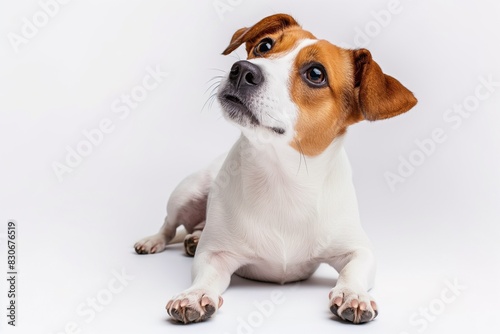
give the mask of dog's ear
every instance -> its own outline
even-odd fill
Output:
[[[358,106],[362,118],[371,121],[380,120],[396,116],[409,110],[418,102],[412,93],[397,80],[390,76],[383,73],[379,65],[373,60],[369,51],[365,49],[353,50],[355,90],[359,93],[356,94]]]
[[[227,48],[223,51],[222,55],[227,55],[236,49],[244,43],[257,41],[256,40],[260,37],[266,34],[270,34],[283,29],[290,26],[298,25],[294,18],[289,15],[285,14],[277,14],[270,16],[263,19],[251,27],[249,28],[242,28],[236,31],[233,36],[230,43]],[[248,43],[247,46],[248,49]]]

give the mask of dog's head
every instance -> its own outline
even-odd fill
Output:
[[[314,156],[323,152],[337,136],[343,134],[348,126],[362,120],[374,121],[393,117],[411,109],[417,101],[412,93],[394,78],[384,74],[367,49],[349,50],[338,47],[324,40],[318,40],[310,32],[303,30],[290,15],[278,14],[265,18],[250,28],[242,28],[235,32],[229,45],[222,54],[227,55],[245,43],[248,58],[234,63],[227,77],[223,80],[218,96],[225,117],[239,126],[245,134],[262,131],[272,134],[273,140],[285,142],[297,150],[309,156]]]

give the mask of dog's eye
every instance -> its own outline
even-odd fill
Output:
[[[317,64],[313,64],[306,68],[304,72],[304,76],[308,84],[314,87],[323,87],[327,85],[326,74],[326,72],[322,65]]]
[[[254,50],[254,54],[257,56],[260,56],[268,52],[272,49],[274,42],[271,38],[265,38],[256,46]]]
[[[323,82],[325,77],[324,74],[321,69],[320,69],[316,67],[313,67],[307,71],[307,79],[312,82],[317,84]]]

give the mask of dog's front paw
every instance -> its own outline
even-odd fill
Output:
[[[375,302],[366,291],[357,291],[347,288],[336,287],[331,290],[329,297],[330,299],[330,309],[335,315],[344,320],[357,324],[365,323],[374,319],[378,315],[377,306]]]
[[[135,251],[139,254],[152,254],[157,253],[163,251],[166,247],[167,241],[166,237],[162,234],[159,233],[154,235],[144,238],[137,242],[134,246]]]
[[[178,295],[168,302],[166,308],[169,315],[175,320],[185,324],[203,321],[208,319],[221,307],[223,300],[221,296],[215,297],[216,298],[211,297],[207,291],[199,290],[192,291],[187,291]]]

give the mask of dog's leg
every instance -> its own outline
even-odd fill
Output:
[[[176,236],[176,232],[177,226],[174,222],[170,221],[168,216],[164,219],[164,223],[157,234],[144,238],[140,240],[134,245],[135,251],[139,254],[152,254],[163,251],[168,243],[173,241],[174,237]]]
[[[135,244],[134,247],[137,253],[142,254],[158,253],[164,250],[167,244],[172,243],[183,242],[187,234],[197,230],[202,230],[206,219],[207,199],[211,184],[221,167],[226,155],[223,155],[219,157],[208,167],[188,176],[175,188],[170,197],[167,206],[167,216],[163,225],[157,234],[142,239]],[[182,225],[185,229],[177,230]]]
[[[203,230],[206,214],[206,204],[208,193],[208,188],[199,191],[195,188],[182,191],[175,191],[170,198],[168,208],[168,213],[164,223],[160,230],[157,234],[144,238],[137,242],[134,246],[137,253],[142,254],[150,254],[163,251],[169,243],[176,243],[184,241],[187,233],[193,233],[193,230]],[[185,229],[176,230],[181,224]]]
[[[372,251],[366,248],[361,248],[342,256],[335,257],[329,262],[339,273],[339,277],[336,285],[331,291],[329,295],[330,302],[329,303],[331,312],[343,319],[356,324],[368,322],[372,320],[378,315],[377,306],[372,297],[368,294],[368,290],[372,288],[374,279],[375,269],[375,263]]]
[[[193,256],[196,249],[197,243],[205,224],[206,214],[206,206],[208,194],[208,188],[193,194],[189,193],[185,197],[190,199],[181,201],[175,199],[176,193],[173,194],[174,200],[169,201],[169,205],[170,209],[163,225],[157,234],[144,238],[134,245],[136,252],[140,254],[149,254],[163,251],[169,243],[185,242],[186,254]],[[177,229],[180,225],[184,226],[185,230],[181,229],[181,234]]]
[[[211,317],[221,306],[223,302],[221,295],[227,288],[230,282],[231,275],[241,266],[241,262],[232,255],[224,251],[210,252],[210,250],[195,254],[193,265],[193,283],[191,287],[173,298],[168,302],[166,308],[169,315],[177,321],[185,323],[191,323],[203,321]]]
[[[134,246],[137,253],[142,254],[150,254],[163,251],[169,243],[183,242],[187,233],[192,233],[194,229],[202,230],[206,217],[206,206],[209,189],[209,185],[211,181],[211,177],[206,171],[202,171],[186,178],[178,185],[170,197],[167,206],[167,215],[163,225],[157,234],[144,238],[137,242]],[[184,226],[185,230],[177,231],[177,227]]]

